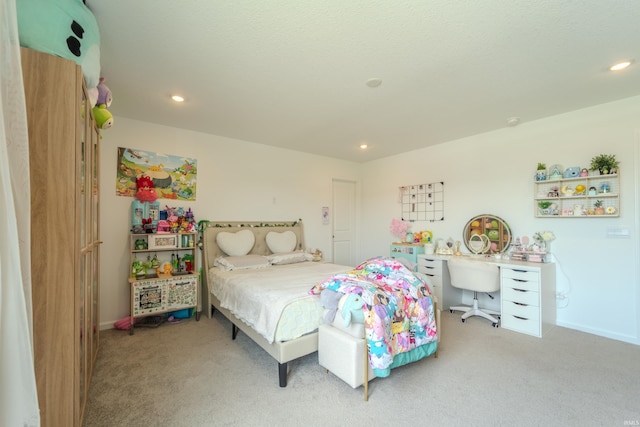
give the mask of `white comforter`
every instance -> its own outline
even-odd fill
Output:
[[[266,268],[227,271],[223,271],[215,267],[210,269],[208,278],[209,289],[220,301],[221,306],[229,310],[238,318],[245,322],[264,337],[269,343],[273,343],[278,322],[283,311],[288,304],[302,298],[317,298],[320,305],[318,296],[309,295],[309,290],[318,283],[335,274],[350,271],[353,267],[329,263],[303,262],[286,265],[277,265]]]

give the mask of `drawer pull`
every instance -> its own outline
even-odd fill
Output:
[[[527,290],[515,288],[511,288],[515,291],[520,292],[528,292]]]
[[[435,276],[434,274],[422,273],[426,276],[432,277],[436,277]]]
[[[526,270],[512,269],[513,271],[521,273],[525,273],[528,271]]]
[[[512,280],[519,282],[524,282],[522,283],[527,282],[529,281],[526,280],[513,278]]]
[[[512,302],[515,304],[521,306],[529,306],[528,304],[516,302]]]
[[[514,317],[521,320],[528,320],[530,319],[519,316],[513,315],[513,317]]]
[[[423,265],[424,268],[430,269],[434,269],[436,267],[430,266],[425,266]]]

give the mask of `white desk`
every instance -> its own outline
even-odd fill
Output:
[[[482,261],[496,263],[500,270],[500,280],[501,286],[500,297],[501,324],[503,328],[540,337],[556,324],[556,276],[554,263],[534,263],[491,258],[482,256],[468,256]],[[420,254],[418,258],[418,271],[432,278],[433,291],[444,310],[451,306],[458,305],[462,302],[463,291],[451,285],[447,264],[447,260],[452,256]]]

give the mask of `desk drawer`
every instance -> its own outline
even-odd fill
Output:
[[[515,279],[519,281],[526,281],[538,283],[539,281],[539,271],[519,270],[506,267],[502,267],[501,270],[501,274],[503,278],[508,278]]]
[[[539,293],[537,292],[526,290],[520,290],[516,288],[510,287],[502,287],[502,299],[506,301],[523,304],[525,305],[539,307]]]
[[[532,291],[539,292],[540,290],[539,282],[537,280],[533,281],[528,281],[519,279],[511,278],[503,276],[501,280],[501,285],[503,289],[509,288]]]
[[[427,275],[442,276],[443,262],[438,260],[432,262],[428,262],[423,259],[418,258],[418,271]]]
[[[502,305],[502,316],[512,316],[526,320],[533,320],[538,323],[540,319],[540,312],[539,307],[530,305],[524,305],[511,301],[503,300]]]
[[[538,307],[528,306],[519,306],[513,302],[503,301],[503,308],[501,316],[501,326],[506,329],[510,329],[519,332],[525,333],[539,337],[541,335],[540,326],[540,315]]]

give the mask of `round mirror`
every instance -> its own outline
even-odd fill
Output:
[[[469,237],[467,246],[469,250],[475,254],[486,253],[490,248],[491,243],[488,238],[485,234],[474,234]]]
[[[511,243],[512,236],[509,225],[502,219],[494,215],[484,214],[475,217],[468,221],[463,230],[463,240],[467,249],[471,252],[476,254],[483,253],[501,253],[507,251]]]

